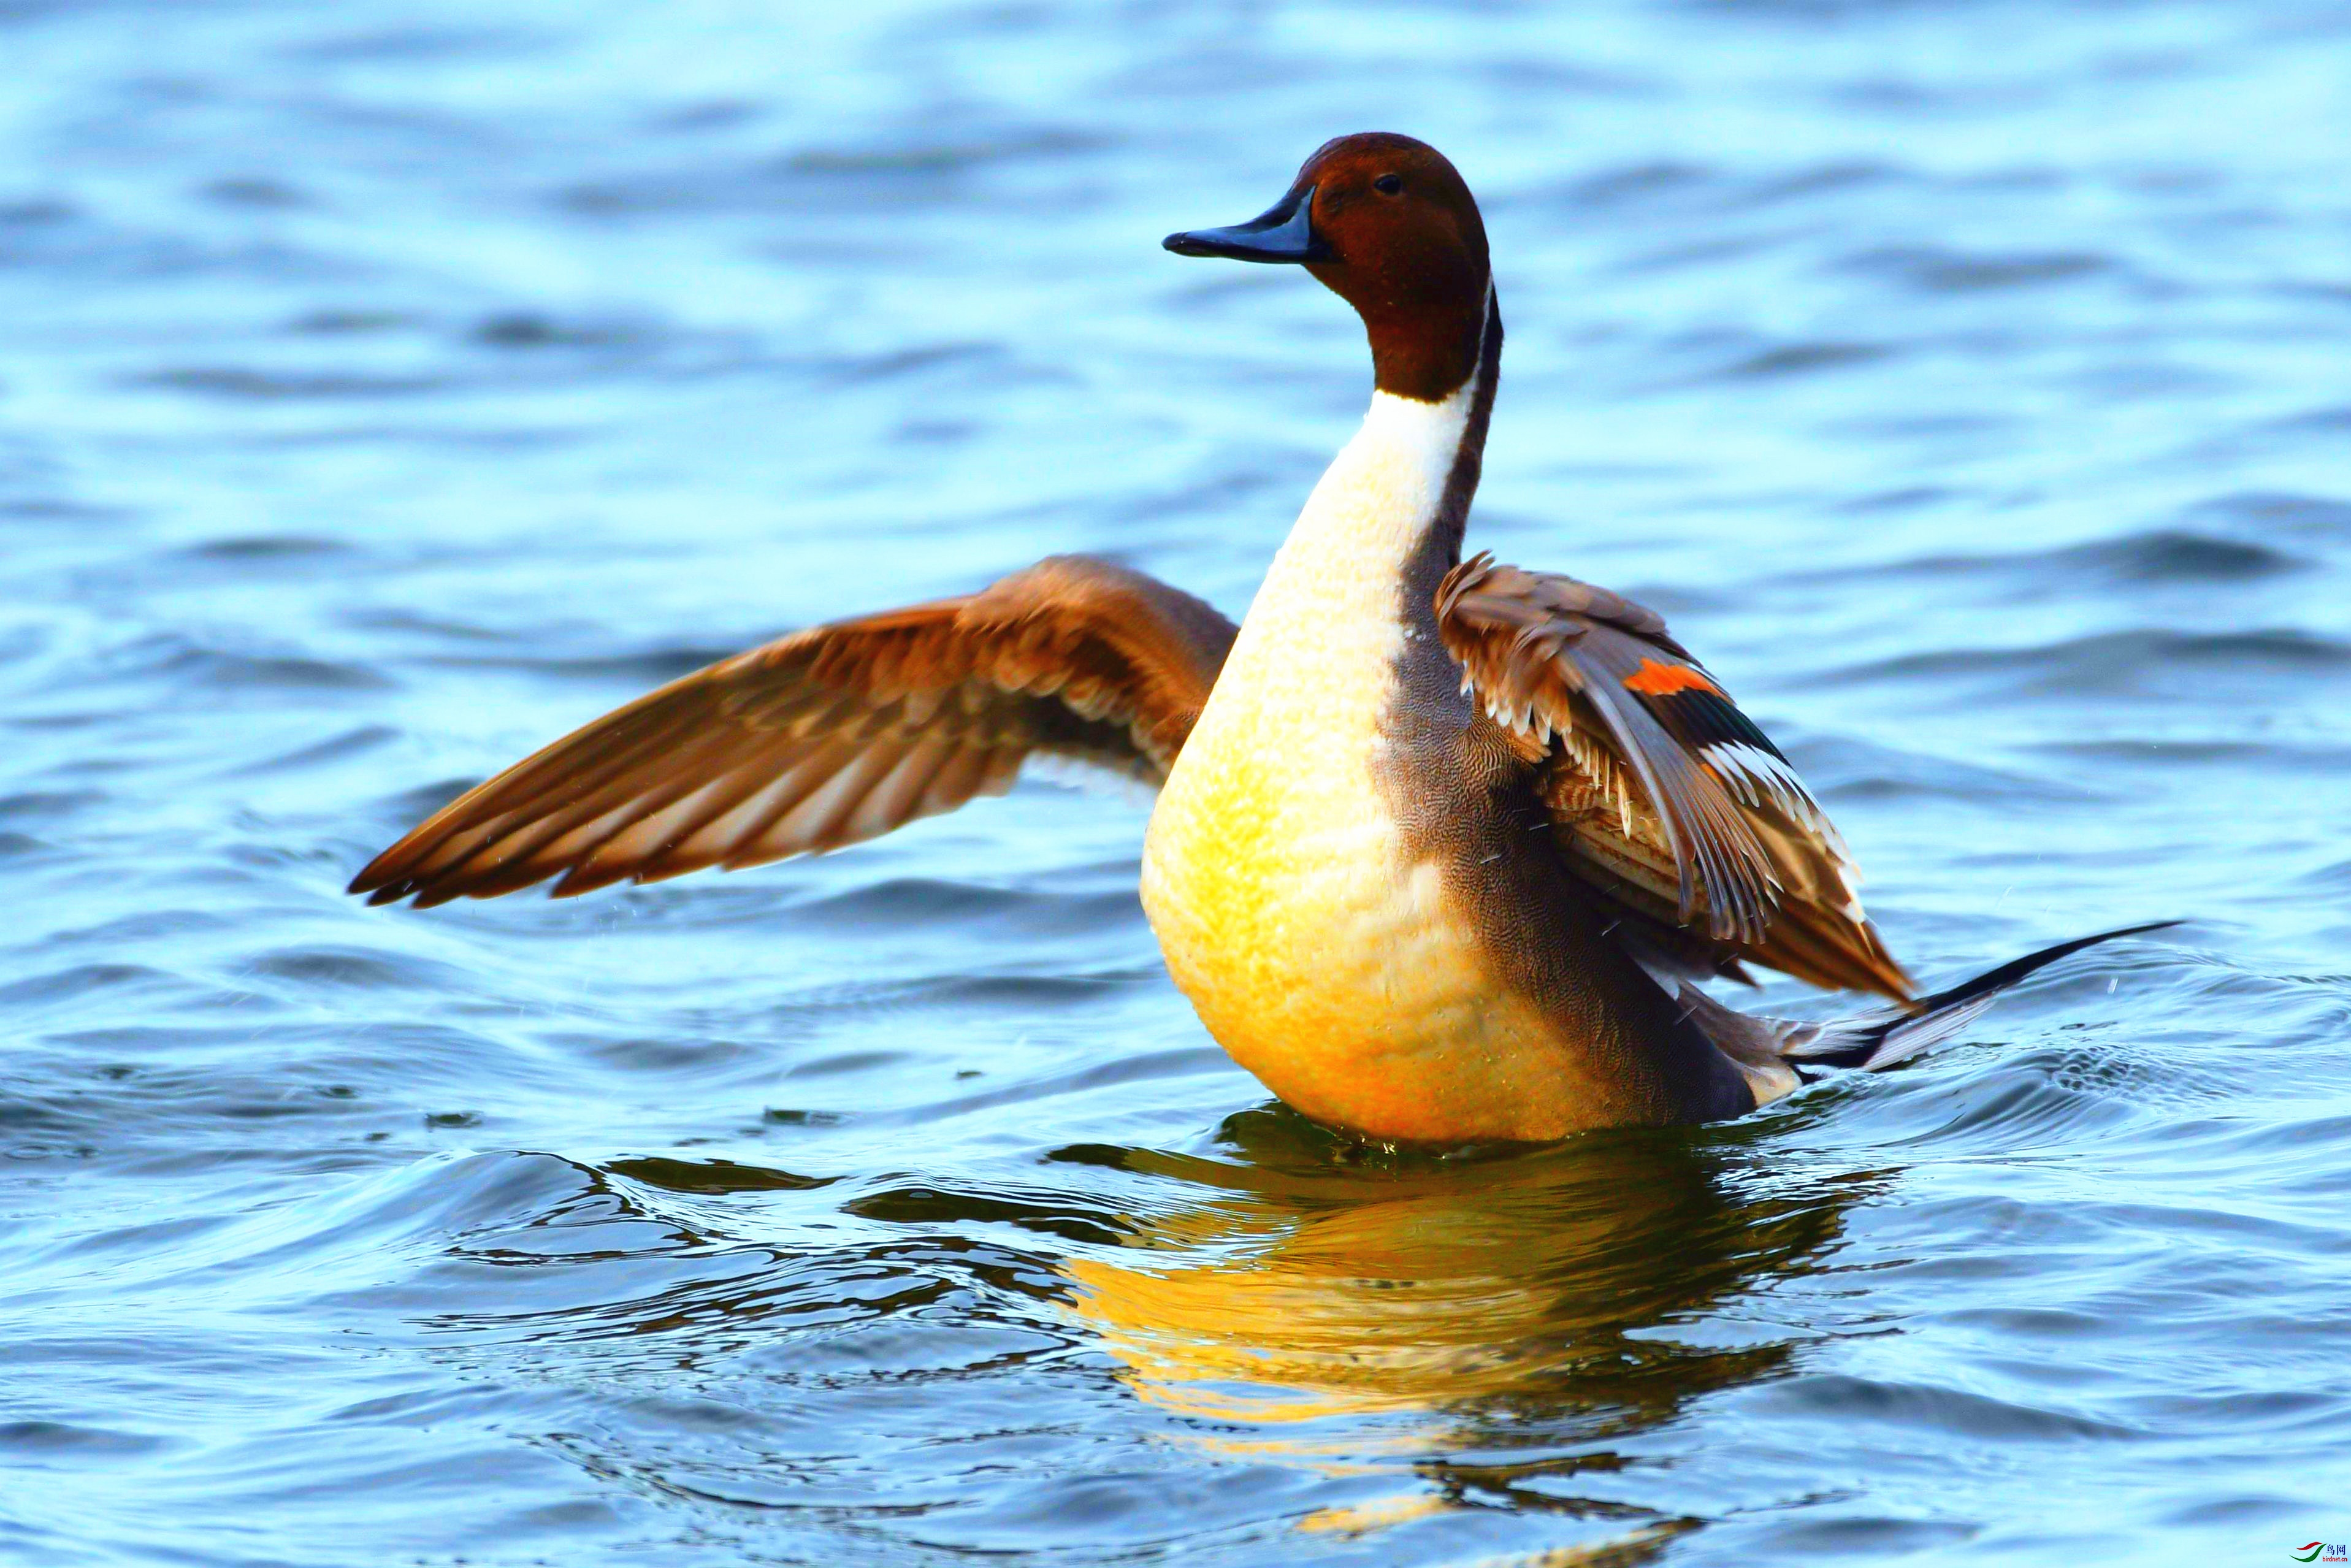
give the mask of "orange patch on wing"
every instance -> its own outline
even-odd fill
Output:
[[[1622,683],[1627,689],[1647,695],[1664,696],[1687,690],[1699,690],[1721,695],[1721,689],[1698,670],[1687,665],[1667,664],[1653,659],[1644,659],[1640,667]]]

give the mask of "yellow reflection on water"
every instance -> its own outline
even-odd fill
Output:
[[[1318,1458],[1322,1469],[1370,1469],[1398,1457],[1461,1448],[1499,1420],[1581,1442],[1665,1421],[1696,1394],[1764,1376],[1785,1360],[1785,1336],[1733,1334],[1729,1347],[1676,1343],[1675,1325],[1716,1316],[1770,1278],[1807,1268],[1835,1234],[1845,1198],[1740,1194],[1720,1144],[1687,1132],[1611,1134],[1509,1156],[1450,1161],[1395,1155],[1338,1164],[1329,1140],[1285,1113],[1269,1110],[1228,1124],[1245,1158],[1238,1163],[1138,1152],[1125,1157],[1128,1172],[1165,1177],[1176,1203],[1142,1218],[1133,1246],[1066,1260],[1075,1311],[1118,1362],[1137,1396],[1172,1413],[1247,1429],[1202,1433],[1198,1440],[1225,1452]],[[1360,1421],[1417,1412],[1442,1417],[1432,1421]]]

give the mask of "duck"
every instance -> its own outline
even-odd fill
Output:
[[[1077,761],[1156,789],[1140,859],[1140,901],[1173,978],[1211,1037],[1290,1108],[1360,1140],[1402,1148],[1541,1144],[1602,1128],[1717,1122],[1755,1112],[1828,1069],[1891,1067],[1960,1028],[2004,988],[2074,951],[2167,922],[2078,937],[1923,997],[1865,911],[1850,851],[1789,759],[1656,612],[1605,588],[1462,552],[1498,385],[1503,329],[1480,211],[1460,172],[1436,149],[1405,135],[1373,131],[1332,139],[1309,157],[1279,202],[1249,222],[1167,235],[1175,255],[1299,267],[1356,310],[1369,346],[1374,386],[1365,419],[1315,486],[1239,624],[1200,599],[1121,563],[1056,555],[974,592],[815,626],[709,665],[596,719],[462,794],[378,854],[349,884],[373,904],[494,897],[552,879],[555,897],[839,849],[1008,788],[1035,760]],[[1702,988],[1757,967],[1882,1000],[1870,1010],[1823,1023],[1741,1012]]]

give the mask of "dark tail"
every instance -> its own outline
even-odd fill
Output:
[[[1788,1032],[1778,1051],[1784,1058],[1802,1064],[1880,1069],[1896,1064],[1951,1034],[1982,1012],[1999,994],[2051,964],[2094,945],[2179,925],[2182,921],[2166,920],[2105,932],[2045,947],[1914,1002],[1900,1010],[1883,1010]]]

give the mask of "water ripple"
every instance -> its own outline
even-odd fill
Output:
[[[9,1386],[0,1555],[46,1563],[1269,1563],[2265,1562],[2341,1517],[2351,1157],[2346,549],[2338,102],[2351,29],[2328,7],[1605,5],[1583,9],[989,6],[545,8],[517,22],[425,5],[87,7],[0,2],[0,854],[12,896],[0,932],[0,1357]],[[1484,199],[1511,338],[1472,541],[1658,602],[1820,789],[1870,875],[1871,909],[1916,973],[1956,978],[2038,944],[2161,915],[2198,924],[2074,958],[1899,1071],[1827,1079],[1740,1123],[1439,1158],[1360,1149],[1268,1103],[1173,990],[1133,894],[1145,802],[1039,781],[845,854],[596,895],[370,911],[339,889],[393,834],[528,749],[652,685],[799,625],[967,589],[1053,550],[1129,560],[1238,612],[1364,394],[1358,327],[1303,278],[1169,259],[1161,234],[1259,211],[1315,143],[1374,114],[1451,150]],[[1775,982],[1756,1004],[1817,1017],[1850,1004]]]

